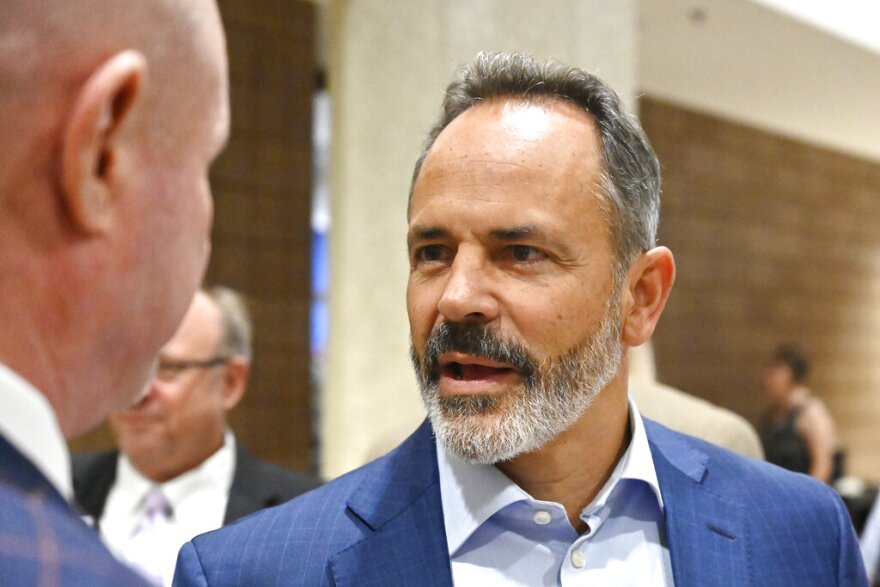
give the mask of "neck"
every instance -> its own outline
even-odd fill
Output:
[[[782,402],[782,411],[786,412],[799,405],[806,399],[808,392],[806,388],[799,384],[795,384],[788,392]]]
[[[540,449],[497,465],[507,476],[535,499],[560,503],[564,506],[572,526],[580,532],[585,529],[580,517],[581,512],[596,496],[610,477],[616,465],[628,446],[631,433],[629,428],[626,377],[622,371],[599,395],[593,403],[575,423],[558,437]]]
[[[95,403],[92,398],[111,398],[107,390],[120,389],[120,382],[106,366],[115,362],[95,357],[95,349],[100,348],[94,333],[102,330],[98,320],[82,318],[94,315],[77,303],[80,298],[79,281],[71,276],[81,263],[59,254],[56,246],[40,248],[8,241],[0,241],[0,249],[7,246],[11,253],[0,257],[0,281],[5,285],[0,300],[0,313],[4,318],[3,330],[0,334],[0,360],[34,386],[50,403],[66,439],[74,438],[97,426],[109,409]],[[121,360],[114,364],[132,365]],[[128,367],[125,371],[137,371],[135,367]]]
[[[172,480],[198,467],[215,454],[223,447],[225,427],[219,434],[212,435],[212,440],[208,443],[201,443],[199,450],[194,450],[184,455],[176,455],[177,459],[172,459],[170,454],[163,458],[153,458],[160,455],[150,455],[145,458],[138,458],[139,455],[131,454],[127,455],[133,466],[145,477],[155,483],[164,483]]]

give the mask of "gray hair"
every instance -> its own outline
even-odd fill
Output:
[[[230,288],[221,286],[216,286],[203,290],[206,295],[217,304],[221,315],[222,337],[217,354],[223,356],[242,356],[250,361],[252,357],[252,322],[243,296]]]
[[[660,165],[637,118],[625,112],[616,93],[598,78],[582,70],[550,60],[540,63],[530,56],[522,53],[480,53],[470,64],[461,68],[447,88],[440,118],[428,135],[414,170],[409,197],[411,202],[413,189],[427,155],[439,134],[459,115],[482,100],[507,97],[526,101],[563,100],[583,109],[596,122],[602,143],[604,168],[600,177],[603,205],[609,219],[611,240],[615,253],[614,276],[618,286],[636,256],[655,246],[660,204]]]

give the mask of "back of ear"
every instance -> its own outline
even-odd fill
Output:
[[[129,50],[115,54],[99,66],[89,77],[78,93],[68,118],[61,140],[61,173],[60,180],[63,202],[74,228],[87,235],[100,234],[107,230],[112,218],[114,165],[119,146],[117,139],[120,128],[133,107],[142,96],[142,83],[147,67],[145,58],[137,51]]]
[[[630,269],[621,302],[623,306],[622,342],[631,347],[637,346],[650,339],[665,306],[675,280],[675,264],[671,251],[665,247],[656,247],[639,256]]]
[[[223,402],[224,408],[228,411],[232,409],[240,402],[244,395],[249,380],[250,372],[250,361],[239,355],[234,355],[226,361],[226,366],[224,382]]]

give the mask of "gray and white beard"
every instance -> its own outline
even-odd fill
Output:
[[[412,347],[411,354],[423,401],[438,441],[451,453],[464,460],[476,464],[494,464],[539,449],[573,425],[614,377],[620,368],[622,353],[618,304],[611,302],[600,322],[579,344],[558,356],[539,363],[520,342],[503,340],[490,328],[481,324],[441,324],[435,328],[427,342],[424,357],[420,358]],[[445,397],[440,393],[438,356],[452,350],[514,365],[521,375],[522,383],[503,396],[487,395]]]

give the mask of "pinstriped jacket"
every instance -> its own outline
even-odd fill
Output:
[[[117,561],[100,541],[96,532],[85,525],[55,488],[37,468],[0,434],[0,584],[13,587],[104,586],[136,586],[147,585],[135,573]]]
[[[218,531],[201,535],[181,549],[174,585],[305,585],[382,585],[452,585],[443,518],[433,433],[427,422],[393,452],[306,495],[281,506],[264,511]],[[865,570],[847,511],[830,488],[806,476],[791,473],[769,464],[741,457],[718,447],[681,434],[645,419],[646,430],[665,506],[666,535],[676,587],[782,586],[805,587],[866,587]]]

